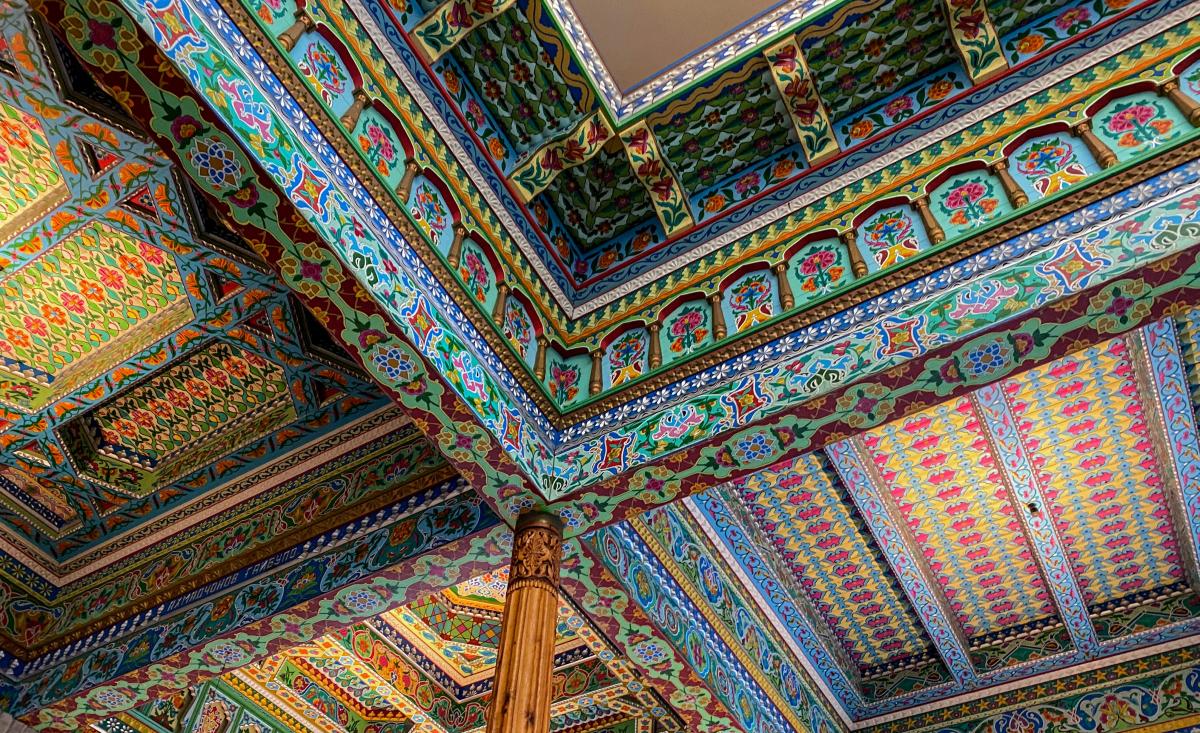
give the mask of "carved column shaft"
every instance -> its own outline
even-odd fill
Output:
[[[840,233],[839,237],[847,249],[851,265],[852,274],[856,277],[865,277],[868,273],[868,266],[863,258],[856,239],[856,233],[854,229],[850,229]]]
[[[1200,103],[1182,91],[1180,87],[1178,78],[1174,78],[1160,84],[1157,90],[1160,95],[1165,96],[1172,102],[1183,116],[1194,126],[1200,126]]]
[[[1092,129],[1090,120],[1084,120],[1073,126],[1073,131],[1084,143],[1098,163],[1104,168],[1108,168],[1116,164],[1117,160],[1116,154],[1096,136]]]
[[[413,184],[416,176],[421,166],[413,159],[408,159],[405,163],[405,170],[402,179],[397,187],[397,195],[403,205],[406,205]]]
[[[1020,187],[1010,172],[1007,159],[1002,159],[991,164],[990,168],[1000,180],[1001,185],[1014,209],[1020,208],[1028,203],[1028,196]]]
[[[723,311],[721,307],[722,293],[719,291],[708,296],[708,301],[710,305],[714,341],[718,342],[727,337],[727,328]]]
[[[307,32],[315,29],[315,22],[302,8],[295,11],[295,22],[278,36],[278,40],[282,48],[286,51],[291,51],[302,36]]]
[[[591,371],[589,387],[589,395],[597,395],[602,391],[603,387],[602,362],[603,349],[597,349],[591,352]]]
[[[549,343],[548,339],[543,335],[536,336],[537,352],[535,359],[535,369],[534,367],[535,376],[539,382],[545,380],[546,368],[546,354]]]
[[[505,313],[507,302],[509,287],[506,282],[502,281],[498,283],[498,291],[496,300],[493,308],[492,317],[495,324],[503,329]]]
[[[460,223],[456,223],[453,228],[454,237],[448,251],[447,258],[450,265],[453,269],[457,271],[461,263],[461,256],[462,248],[467,232],[465,227]]]
[[[340,119],[341,124],[347,132],[352,132],[358,123],[359,119],[370,101],[370,96],[364,89],[356,88],[352,94],[353,99],[351,104]]]
[[[925,226],[931,244],[936,245],[946,240],[944,231],[932,213],[930,208],[928,196],[923,195],[915,199],[913,202],[921,219]]]
[[[562,550],[562,524],[556,516],[545,513],[530,513],[520,516],[514,536],[512,555],[490,712],[487,724],[487,733],[549,733],[558,603],[558,587]]]
[[[776,277],[779,296],[780,300],[781,310],[785,312],[792,309],[795,304],[795,300],[790,283],[787,277],[787,272],[788,262],[785,260],[772,264],[771,268]]]
[[[662,325],[656,322],[648,325],[647,327],[649,346],[649,367],[652,371],[662,365],[662,359],[661,344],[659,338],[659,333]]]

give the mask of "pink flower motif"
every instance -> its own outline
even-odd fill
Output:
[[[1076,7],[1067,10],[1060,15],[1055,20],[1055,25],[1061,30],[1069,32],[1071,28],[1082,24],[1088,24],[1091,19],[1088,10],[1082,7]]]
[[[739,195],[745,195],[753,189],[759,187],[761,179],[757,172],[751,172],[740,178],[733,186]]]
[[[834,253],[828,250],[821,250],[812,254],[801,263],[800,270],[803,275],[813,275],[822,270],[826,269],[834,263],[835,257]]]
[[[913,109],[913,103],[912,98],[906,95],[897,98],[888,103],[884,108],[884,113],[890,117],[895,118]]]
[[[963,208],[969,204],[978,200],[986,194],[986,189],[981,183],[972,181],[965,184],[955,189],[947,196],[946,203],[947,207],[953,209]]]
[[[1145,125],[1155,117],[1155,110],[1148,105],[1138,104],[1129,107],[1113,115],[1109,120],[1107,126],[1110,132],[1119,133],[1130,131],[1137,125]]]

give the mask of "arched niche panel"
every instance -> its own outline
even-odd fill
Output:
[[[786,258],[788,262],[786,273],[797,306],[802,307],[806,304],[838,290],[853,279],[850,255],[846,246],[832,229],[804,237],[789,249]]]
[[[721,306],[724,312],[725,322],[731,333],[740,333],[766,322],[781,312],[778,283],[775,275],[764,263],[740,269],[725,280],[722,289]]]
[[[601,366],[602,372],[602,383],[605,388],[616,387],[638,378],[648,372],[649,336],[647,329],[641,325],[634,325],[616,332],[605,339]]]
[[[458,211],[442,182],[426,170],[415,177],[405,207],[419,232],[440,252],[445,255],[449,252],[454,236],[453,230]]]
[[[491,313],[498,297],[498,283],[502,273],[499,264],[490,248],[479,242],[473,237],[469,237],[464,240],[458,269],[458,273],[468,293],[482,306],[485,313]]]
[[[515,290],[510,290],[506,299],[500,325],[501,332],[525,362],[531,366],[535,364],[538,346],[537,337],[541,332],[541,325],[534,315],[534,310],[523,292]]]
[[[553,346],[548,349],[546,364],[545,384],[552,399],[561,407],[569,407],[587,398],[592,362],[586,350],[580,349],[562,354]]]
[[[360,73],[340,40],[333,37],[324,26],[318,26],[315,30],[304,33],[289,54],[301,75],[305,79],[321,101],[335,117],[340,117],[353,103],[353,92],[360,82]]]
[[[914,207],[905,198],[895,197],[875,203],[855,219],[856,239],[869,272],[876,272],[900,263],[929,248],[931,244],[925,227]]]
[[[927,188],[932,214],[943,230],[947,239],[953,239],[1013,211],[999,178],[990,172],[982,161],[952,167],[932,180]]]
[[[1100,172],[1102,168],[1084,143],[1078,138],[1072,135],[1064,122],[1027,131],[1005,148],[1010,173],[1020,188],[1034,201],[1083,182],[1091,175]]]
[[[1127,160],[1160,147],[1188,131],[1190,127],[1174,105],[1151,89],[1142,86],[1135,91],[1121,96],[1108,95],[1089,110],[1093,132],[1116,156],[1119,161]]]
[[[679,299],[664,311],[661,320],[662,326],[657,335],[663,360],[667,364],[686,357],[712,344],[714,339],[711,308],[704,295],[699,293]]]
[[[351,137],[355,145],[362,153],[368,163],[389,189],[395,191],[403,179],[406,161],[413,156],[411,143],[402,130],[386,109],[372,105],[364,109],[351,133]]]

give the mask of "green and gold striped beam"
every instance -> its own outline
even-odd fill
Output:
[[[451,50],[478,26],[499,15],[515,4],[515,0],[500,0],[494,3],[482,2],[472,2],[465,0],[446,0],[415,26],[410,35],[415,41],[418,49],[430,63],[436,60]]]
[[[671,170],[651,129],[643,120],[622,131],[621,139],[634,174],[647,190],[664,230],[668,236],[692,226],[693,221],[686,196],[677,178]]]
[[[979,84],[1006,70],[1008,65],[1001,48],[999,36],[991,20],[984,0],[943,0],[947,20],[956,49],[973,83]]]
[[[539,149],[509,177],[510,183],[523,201],[527,202],[548,186],[559,173],[590,160],[614,137],[614,132],[602,112],[598,111],[582,121],[565,136],[547,143]]]
[[[810,72],[804,59],[800,45],[795,36],[790,36],[764,51],[775,85],[787,108],[795,131],[809,164],[815,164],[839,152],[840,148],[834,135],[826,106],[820,98]]]

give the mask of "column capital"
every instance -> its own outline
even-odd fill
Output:
[[[512,559],[509,574],[509,590],[524,585],[538,585],[545,584],[557,589],[562,552],[562,521],[555,515],[544,512],[531,512],[519,516],[514,536]]]

